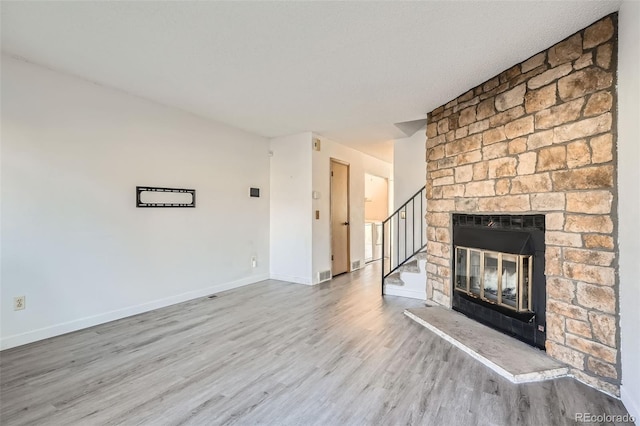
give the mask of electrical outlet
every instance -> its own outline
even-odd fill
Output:
[[[17,297],[14,297],[14,311],[26,309],[25,308],[25,296],[21,296]]]
[[[257,266],[257,261],[256,256],[252,256],[251,259],[251,264],[252,268],[256,268]]]

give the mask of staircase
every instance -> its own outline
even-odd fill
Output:
[[[426,300],[426,235],[425,209],[426,205],[426,188],[424,187],[418,191],[405,203],[383,222],[382,233],[383,260],[382,265],[382,294],[400,296]]]
[[[383,289],[383,294],[426,300],[426,251],[421,251],[415,255],[407,262],[385,278]]]

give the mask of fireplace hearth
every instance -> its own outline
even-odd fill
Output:
[[[545,215],[483,215],[453,214],[454,275],[453,286],[453,308],[469,317],[515,337],[531,345],[544,349],[546,337],[545,327],[546,293],[544,271],[544,243]]]

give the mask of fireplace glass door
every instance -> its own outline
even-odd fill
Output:
[[[517,300],[518,286],[518,268],[519,266],[517,256],[502,254],[502,270],[501,303],[508,305],[514,309],[518,308]]]
[[[499,282],[499,277],[498,270],[499,265],[498,253],[484,252],[484,256],[483,291],[484,289],[483,295],[485,299],[494,302],[498,302]]]
[[[531,312],[532,255],[517,255],[462,247],[458,246],[456,250],[455,273],[455,290],[483,300],[521,312]]]

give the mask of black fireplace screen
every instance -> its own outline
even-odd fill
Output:
[[[453,287],[452,308],[468,316],[543,349],[546,338],[546,282],[544,272],[545,258],[544,215],[479,215],[453,214]]]

